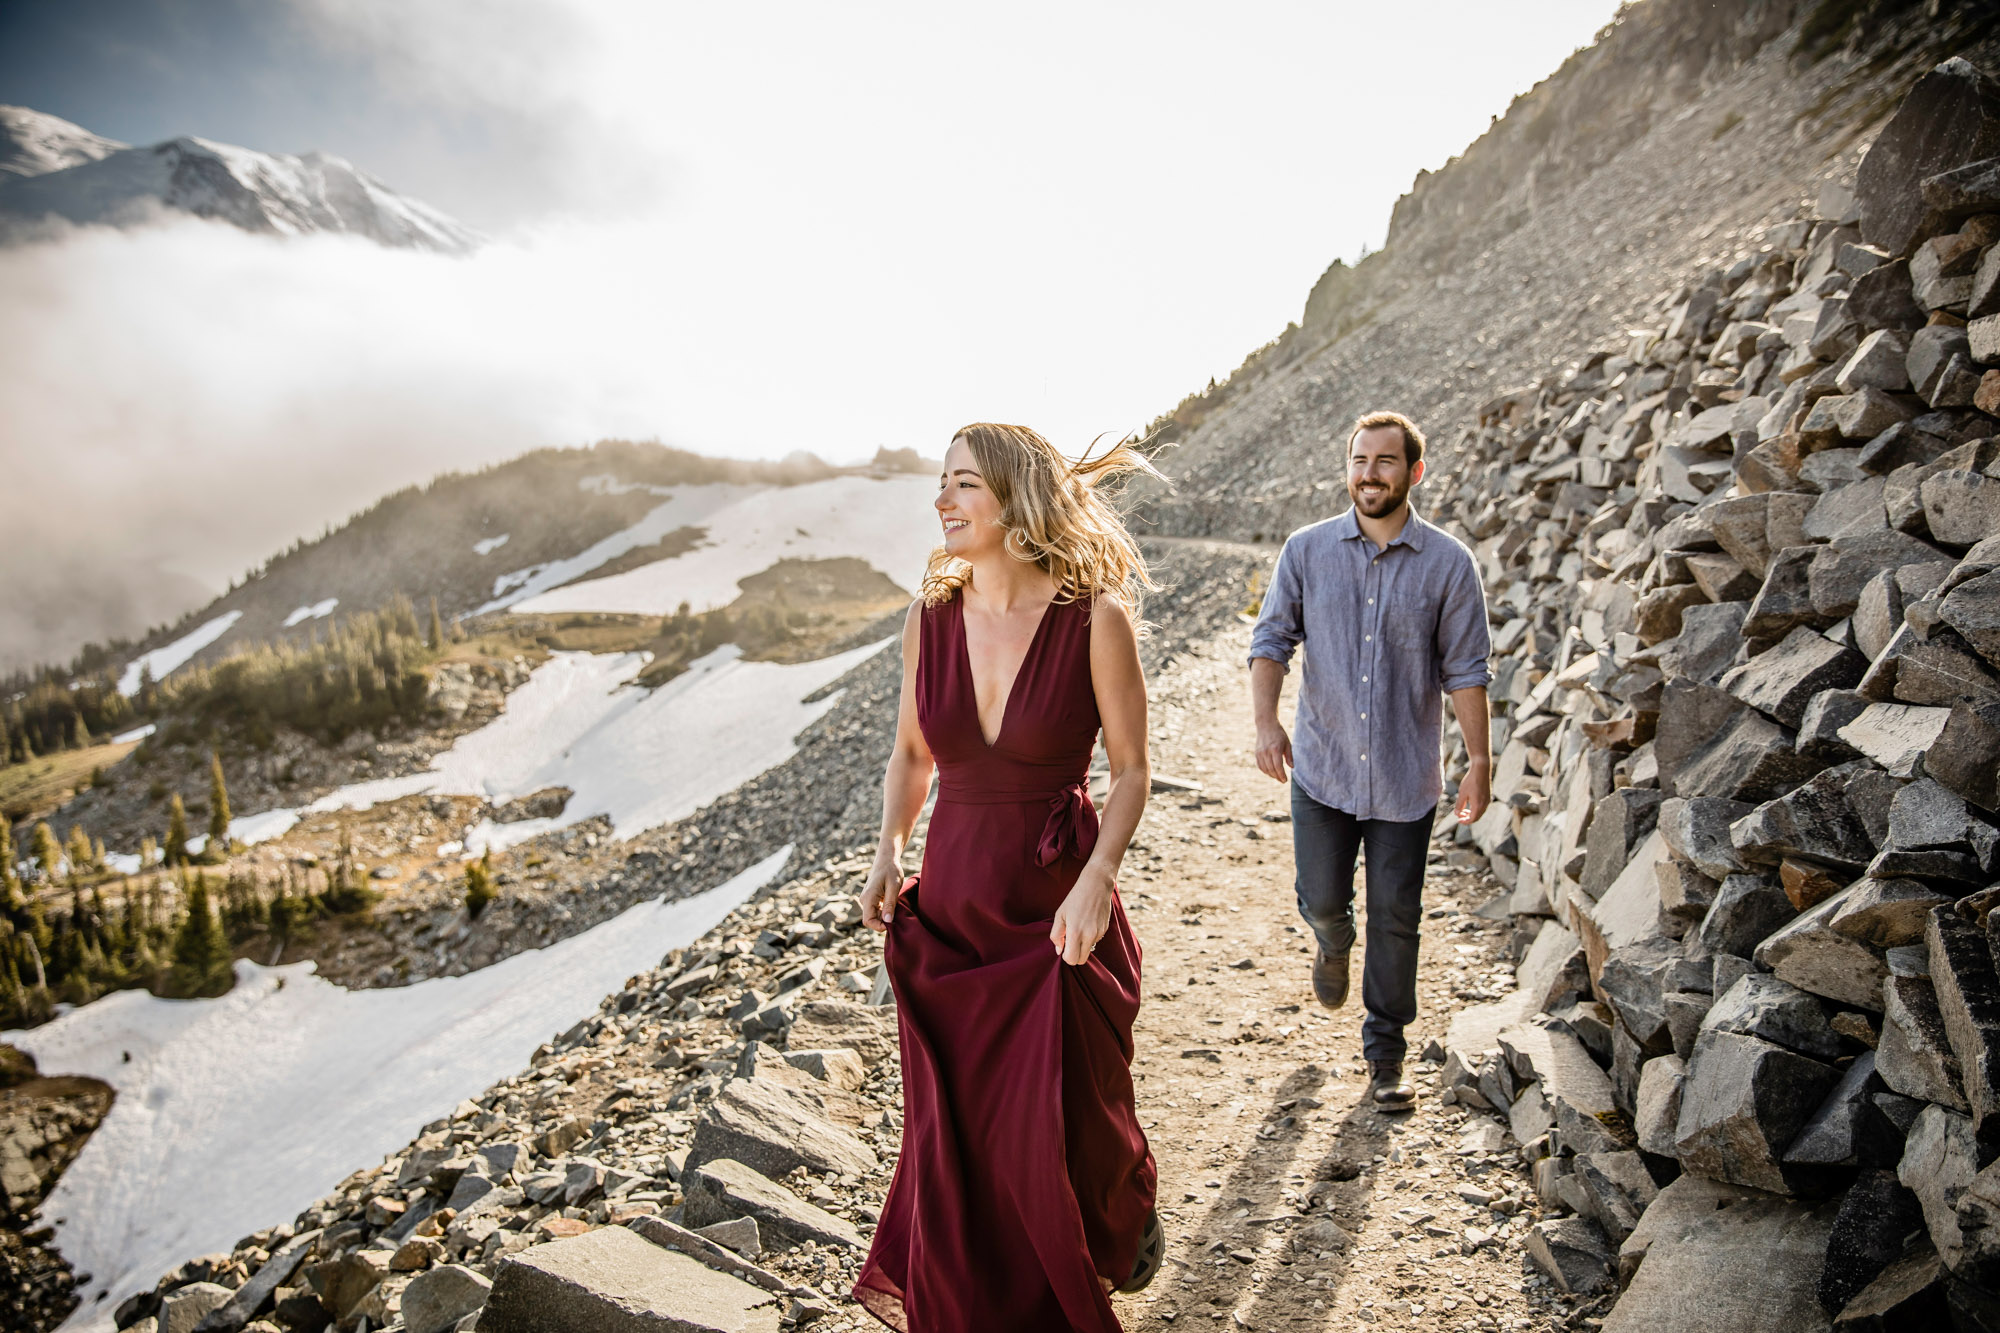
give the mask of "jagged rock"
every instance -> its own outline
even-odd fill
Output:
[[[1863,755],[1893,775],[1904,777],[1914,776],[1920,764],[1942,735],[1950,716],[1949,709],[1890,703],[1872,703],[1854,721],[1839,729],[1839,735]]]
[[[1867,1169],[1860,1172],[1842,1200],[1827,1243],[1825,1263],[1817,1288],[1820,1304],[1829,1311],[1840,1311],[1904,1251],[1906,1237],[1922,1225],[1922,1210],[1916,1198],[1889,1170]]]
[[[1924,770],[1947,788],[1985,811],[2000,811],[2000,702],[1964,701],[1953,704],[1940,724],[1923,758]]]
[[[1613,1244],[1620,1244],[1634,1230],[1644,1209],[1657,1197],[1657,1188],[1637,1151],[1577,1153],[1574,1169],[1586,1199],[1584,1214],[1599,1224]]]
[[[1888,834],[1881,851],[1870,866],[1871,875],[1885,878],[1906,875],[1982,888],[2000,869],[2000,829],[1974,813],[1963,799],[1930,778],[1914,781],[1898,792],[1892,805]]]
[[[2000,667],[2000,571],[1970,579],[1957,585],[1945,598],[1939,609],[1940,618],[1955,629],[1991,664]]]
[[[1641,1049],[1655,1055],[1671,1048],[1665,999],[1669,978],[1680,959],[1679,949],[1662,934],[1631,942],[1609,952],[1600,965],[1597,988]]]
[[[1843,1004],[1874,1011],[1881,1008],[1881,985],[1889,970],[1883,952],[1833,930],[1830,923],[1847,902],[1849,892],[1841,892],[1803,913],[1759,943],[1752,955],[1755,962],[1802,989]]]
[[[1685,1059],[1677,1054],[1665,1054],[1649,1060],[1642,1065],[1634,1119],[1637,1142],[1642,1150],[1663,1157],[1674,1157],[1680,1104],[1686,1069]]]
[[[1788,856],[1802,857],[1850,874],[1861,872],[1875,855],[1875,848],[1864,825],[1846,801],[1845,788],[1850,778],[1865,766],[1859,761],[1822,772],[1786,795],[1758,807],[1731,825],[1731,840],[1745,864],[1771,866]]]
[[[1706,796],[1759,802],[1781,795],[1824,766],[1811,757],[1795,753],[1795,737],[1779,725],[1752,710],[1743,708],[1709,733],[1709,741],[1690,755],[1674,776],[1673,794]]]
[[[718,1159],[687,1170],[683,1178],[687,1226],[697,1228],[739,1217],[753,1217],[764,1230],[796,1243],[811,1242],[864,1249],[866,1244],[851,1224],[799,1198],[773,1180],[734,1160]]]
[[[225,1306],[234,1294],[229,1288],[212,1282],[194,1282],[170,1292],[163,1299],[158,1317],[158,1326],[162,1333],[190,1333],[211,1313]]]
[[[1959,1067],[1960,1083],[1975,1129],[1984,1135],[2000,1125],[2000,982],[1985,932],[1947,907],[1937,907],[1928,916],[1925,939],[1930,965],[1930,977],[1944,1030]]]
[[[1929,911],[1951,901],[1917,880],[1904,878],[1870,878],[1859,880],[1828,924],[1835,932],[1882,950],[1922,941]]]
[[[1930,325],[1910,336],[1906,368],[1909,381],[1922,394],[1928,396],[1954,358],[1968,356],[1970,349],[1969,340],[1963,329],[1947,325]]]
[[[1768,875],[1743,873],[1728,875],[1722,882],[1715,901],[1695,937],[1697,946],[1705,954],[1747,957],[1758,944],[1796,916],[1796,910],[1780,886]]]
[[[2000,153],[2000,88],[1965,59],[1953,57],[1917,81],[1860,163],[1855,186],[1862,236],[1892,255],[1907,255],[1921,238],[1930,214],[1921,191],[1923,181]]]
[[[1950,1321],[1942,1264],[1926,1236],[1920,1244],[1886,1266],[1881,1273],[1840,1311],[1833,1328],[1839,1333],[1894,1333],[1898,1330],[1944,1329]]]
[[[1841,366],[1836,377],[1837,386],[1843,394],[1852,393],[1865,386],[1893,393],[1905,392],[1912,386],[1907,367],[1910,342],[1909,335],[1898,330],[1879,329],[1864,338],[1855,351]]]
[[[250,1280],[232,1293],[228,1302],[207,1314],[195,1327],[196,1333],[236,1333],[270,1306],[277,1290],[288,1282],[311,1251],[321,1233],[317,1228],[298,1233],[280,1246],[257,1270]]]
[[[1838,1072],[1826,1065],[1754,1037],[1712,1030],[1702,1033],[1689,1064],[1676,1131],[1676,1150],[1684,1169],[1697,1175],[1783,1194],[1793,1189],[1780,1162],[1781,1154],[1838,1080]]]
[[[1716,998],[1701,1025],[1703,1031],[1731,1032],[1756,1037],[1808,1055],[1830,1059],[1842,1053],[1842,1043],[1831,1027],[1820,999],[1776,977],[1753,972],[1739,979],[1725,994]]]
[[[1710,603],[1745,602],[1756,593],[1758,584],[1733,558],[1721,553],[1700,553],[1687,555],[1686,563],[1694,582]],[[1685,633],[1685,611],[1703,603],[1687,602],[1674,618],[1674,638]]]
[[[1859,326],[1913,330],[1924,324],[1925,312],[1915,299],[1911,270],[1907,260],[1897,259],[1877,266],[1858,277],[1848,296],[1845,311]]]
[[[1690,1055],[1704,1019],[1713,1006],[1715,997],[1708,992],[1681,990],[1662,993],[1662,1002],[1674,1053],[1685,1059]]]
[[[1652,590],[1640,599],[1635,609],[1635,632],[1641,643],[1650,646],[1677,636],[1681,632],[1683,612],[1690,606],[1705,604],[1708,600],[1705,590],[1697,583],[1671,585]]]
[[[307,1270],[308,1280],[321,1301],[333,1315],[336,1323],[346,1322],[358,1304],[389,1272],[390,1253],[370,1250],[355,1250],[339,1257],[313,1266]]]
[[[770,1177],[782,1177],[801,1164],[818,1173],[865,1173],[875,1168],[877,1158],[869,1147],[844,1128],[829,1121],[812,1104],[782,1085],[760,1079],[733,1079],[724,1084],[697,1126],[688,1152],[687,1169],[721,1158],[732,1158]]]
[[[1814,503],[1814,497],[1780,492],[1735,497],[1704,506],[1714,540],[1760,583],[1766,578],[1774,552],[1803,543],[1803,522]]]
[[[851,1090],[860,1087],[865,1077],[865,1069],[858,1054],[844,1047],[814,1050],[790,1050],[784,1053],[783,1059],[793,1067],[842,1089]]]
[[[755,1260],[762,1256],[764,1248],[758,1223],[751,1217],[737,1217],[692,1228],[696,1234],[735,1253],[746,1260]]]
[[[1682,677],[1704,684],[1713,684],[1731,664],[1742,642],[1742,626],[1748,607],[1747,593],[1745,599],[1685,607],[1681,617],[1681,630],[1675,638],[1660,646],[1658,656],[1661,669],[1669,678]]]
[[[1811,1206],[1686,1174],[1663,1188],[1619,1253],[1620,1272],[1631,1272],[1630,1282],[1604,1321],[1605,1333],[1822,1333],[1830,1326],[1816,1294],[1837,1207],[1831,1202]]]
[[[483,1333],[700,1333],[777,1333],[782,1311],[773,1294],[709,1267],[683,1253],[657,1246],[624,1227],[606,1226],[578,1236],[537,1245],[510,1256],[501,1266],[478,1324]]]
[[[1944,1028],[1933,985],[1927,977],[1892,975],[1884,981],[1884,1022],[1876,1053],[1876,1067],[1886,1086],[1895,1093],[1942,1105],[1963,1113],[1968,1109],[1963,1095],[1961,1070]]]
[[[1667,798],[1659,805],[1658,826],[1669,850],[1680,860],[1685,861],[1717,882],[1733,873],[1746,869],[1730,837],[1730,825],[1756,808],[1744,802],[1696,796]]]
[[[1691,930],[1697,929],[1711,908],[1720,882],[1681,860],[1669,858],[1658,862],[1655,867],[1659,896],[1659,929],[1665,935],[1678,941]]]
[[[1616,1253],[1598,1224],[1582,1218],[1559,1218],[1539,1222],[1530,1227],[1525,1243],[1530,1257],[1561,1290],[1575,1294],[1593,1294],[1612,1286],[1611,1266]]]
[[[1811,572],[1816,556],[1826,548],[1815,545],[1797,545],[1777,552],[1757,594],[1746,613],[1743,632],[1751,641],[1778,639],[1798,626],[1821,621],[1812,597]]]
[[[442,1333],[455,1328],[460,1320],[485,1306],[494,1285],[481,1274],[460,1265],[443,1265],[418,1274],[402,1292],[400,1311],[406,1333]]]
[[[843,1000],[817,1000],[804,1003],[797,1009],[789,1035],[789,1044],[796,1049],[842,1048],[854,1051],[870,1066],[897,1052],[897,1038],[894,1009],[870,1006]]]
[[[1842,883],[1823,864],[1786,855],[1779,863],[1778,872],[1780,882],[1788,899],[1797,910],[1803,912],[1839,892]]]
[[[1885,498],[1887,481],[1879,475],[1832,486],[1821,483],[1823,492],[1810,514],[1805,525],[1806,536],[1816,541],[1831,541],[1889,529]],[[1859,452],[1855,451],[1828,451],[1813,456],[1816,461],[1834,452]]]
[[[1933,545],[1908,533],[1887,529],[1840,537],[1814,551],[1807,568],[1808,595],[1813,614],[1826,622],[1855,615],[1864,587],[1883,570],[1944,561],[1947,557]],[[1854,681],[1832,681],[1828,684],[1850,684]]]
[[[1598,802],[1587,834],[1585,867],[1581,883],[1584,892],[1594,899],[1601,897],[1624,871],[1634,851],[1653,832],[1663,796],[1656,790],[1621,788]]]
[[[1846,688],[1859,682],[1868,664],[1857,651],[1834,644],[1818,633],[1803,626],[1793,630],[1778,646],[1725,673],[1720,687],[1748,705],[1786,725],[1797,728],[1812,697],[1822,690]]]
[[[1523,1083],[1536,1082],[1555,1117],[1556,1130],[1566,1146],[1578,1151],[1613,1151],[1632,1146],[1630,1124],[1617,1106],[1611,1083],[1573,1034],[1547,1018],[1508,1027],[1497,1038],[1515,1077]]]
[[[1874,1099],[1886,1089],[1876,1069],[1876,1053],[1868,1050],[1856,1058],[1786,1150],[1784,1161],[1789,1165],[1833,1167],[1868,1162],[1893,1166],[1901,1152],[1901,1138]]]
[[[1946,469],[1933,472],[1924,479],[1919,489],[1927,525],[1934,539],[1947,546],[1969,547],[2000,530],[2000,479],[1964,469]]]
[[[1516,972],[1517,986],[1530,997],[1535,1009],[1552,1013],[1567,997],[1588,991],[1590,984],[1587,960],[1579,936],[1557,923],[1552,922],[1542,928]]]
[[[1929,1234],[1947,1268],[1956,1268],[1964,1256],[1964,1237],[1959,1226],[1958,1207],[1963,1193],[1992,1159],[1992,1151],[1981,1146],[1969,1117],[1938,1105],[1924,1107],[1910,1128],[1897,1174],[1901,1183],[1917,1195]]]

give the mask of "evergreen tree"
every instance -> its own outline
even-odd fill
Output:
[[[437,599],[434,595],[430,600],[430,617],[428,646],[432,652],[442,651],[445,640]]]
[[[16,871],[16,855],[12,840],[12,820],[0,814],[0,911],[4,911],[10,919],[14,918],[24,906]]]
[[[89,836],[80,824],[72,826],[65,844],[65,853],[72,879],[79,877],[92,867],[94,862],[93,849]]]
[[[164,845],[164,864],[170,867],[184,865],[188,859],[188,836],[186,813],[182,799],[179,794],[175,792],[170,803],[170,821]]]
[[[44,882],[55,882],[62,857],[60,846],[46,822],[38,821],[33,834],[33,854]]]
[[[224,774],[218,751],[211,751],[211,780],[208,853],[211,859],[219,859],[228,853],[228,832],[231,816]]]
[[[490,862],[490,849],[478,860],[467,865],[465,885],[465,903],[469,916],[476,919],[496,895]]]
[[[198,871],[187,893],[187,909],[173,943],[170,985],[173,994],[184,997],[220,995],[227,990],[230,982],[231,955],[226,937],[211,908],[206,874]]]

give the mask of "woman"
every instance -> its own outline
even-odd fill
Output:
[[[886,774],[881,842],[860,901],[865,924],[885,934],[885,960],[898,1005],[905,1104],[902,1154],[854,1298],[890,1327],[920,1333],[1118,1330],[1107,1293],[1141,1288],[1159,1268],[1162,1246],[1154,1199],[1156,1170],[1136,1117],[1129,1067],[1139,991],[1139,949],[1116,893],[1115,874],[1149,794],[1145,687],[1136,647],[1139,590],[1153,586],[1135,544],[1093,484],[1149,465],[1128,446],[1073,467],[1039,434],[1019,426],[976,424],[959,431],[949,447],[936,503],[944,532],[904,626],[902,694],[897,734]],[[934,765],[940,778],[919,878],[904,882],[901,854],[925,801]],[[1101,822],[1087,794],[1088,762],[1101,727],[1111,782]]]

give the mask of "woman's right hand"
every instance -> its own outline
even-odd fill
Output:
[[[903,877],[900,865],[893,862],[878,861],[871,869],[866,883],[858,899],[864,926],[878,932],[885,932],[894,917],[901,893]]]

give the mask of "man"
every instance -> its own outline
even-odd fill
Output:
[[[1449,694],[1470,758],[1454,811],[1461,824],[1477,820],[1490,802],[1488,626],[1476,562],[1465,546],[1418,516],[1408,499],[1424,475],[1424,437],[1414,422],[1395,412],[1375,412],[1358,419],[1347,446],[1349,511],[1292,533],[1281,552],[1252,639],[1250,666],[1258,767],[1276,781],[1290,778],[1298,908],[1318,942],[1311,977],[1318,1002],[1331,1010],[1345,1003],[1349,987],[1349,952],[1355,940],[1354,881],[1357,852],[1366,847],[1367,936],[1363,978],[1363,1053],[1371,1068],[1370,1097],[1383,1110],[1409,1109],[1416,1093],[1403,1076],[1406,1025],[1414,1020],[1422,890],[1429,837],[1441,791],[1441,694]],[[1276,710],[1289,659],[1302,642],[1307,648],[1297,708],[1297,755]]]

